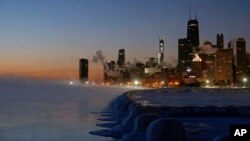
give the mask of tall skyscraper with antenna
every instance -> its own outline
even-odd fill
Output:
[[[195,12],[195,18],[192,18],[191,11],[191,7],[189,7],[189,21],[187,23],[187,35],[188,47],[192,49],[193,52],[197,52],[198,51],[199,43],[200,43],[199,38],[199,24],[197,18],[197,12]]]
[[[164,61],[164,39],[160,37],[159,40],[159,46],[160,60],[161,65]]]
[[[187,35],[185,48],[181,47],[178,48],[183,50],[179,51],[180,53],[184,53],[185,59],[184,67],[187,68],[192,68],[193,66],[192,59],[193,61],[193,55],[197,52],[199,51],[199,42],[200,44],[199,37],[199,24],[197,18],[197,14],[195,11],[195,18],[192,18],[191,11],[191,6],[189,6],[189,19],[187,23]],[[184,41],[180,41],[180,42],[182,45]]]

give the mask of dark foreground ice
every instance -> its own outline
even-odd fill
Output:
[[[86,86],[77,84],[71,85],[65,82],[58,82],[40,81],[17,78],[10,78],[2,77],[0,80],[0,141],[105,141],[111,139],[97,136],[90,135],[88,131],[100,129],[95,125],[100,117],[97,113],[101,111],[110,101],[126,91],[131,90],[131,88],[118,88],[95,86]]]
[[[96,125],[100,127],[105,127],[104,129],[91,131],[90,134],[108,137],[112,137],[117,141],[228,141],[228,129],[230,124],[250,124],[250,89],[210,89],[188,88],[179,88],[177,89],[142,90],[126,92],[124,95],[118,97],[110,104],[109,108],[103,110],[101,116],[104,117],[98,119],[103,122]]]

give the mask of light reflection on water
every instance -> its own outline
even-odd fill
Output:
[[[90,135],[89,131],[100,129],[94,124],[98,123],[97,119],[100,115],[92,113],[101,111],[112,99],[126,91],[131,90],[127,88],[118,88],[94,86],[95,87],[89,86],[88,87],[79,85],[74,87],[62,84],[43,82],[38,82],[30,80],[18,80],[13,79],[9,80],[0,80],[0,140],[7,141],[84,141],[82,140],[91,141],[107,141],[112,139]]]

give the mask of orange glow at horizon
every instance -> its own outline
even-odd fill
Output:
[[[15,66],[0,66],[0,75],[5,76],[13,76],[28,77],[38,79],[47,79],[70,80],[78,80],[79,78],[79,66],[78,62],[77,62],[72,65],[69,65],[69,63],[66,67],[57,69],[58,68],[52,67],[50,65],[50,67],[43,65],[39,67],[36,63],[36,65],[31,64],[29,65],[25,65],[25,67]],[[98,63],[97,64],[90,62],[89,63],[89,79],[90,81],[101,82],[103,81],[103,65]]]

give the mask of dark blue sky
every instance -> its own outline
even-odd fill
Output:
[[[56,69],[77,67],[77,59],[81,57],[92,58],[96,50],[100,49],[103,50],[108,59],[117,59],[117,53],[119,48],[125,48],[128,61],[132,61],[135,56],[139,60],[144,61],[146,57],[155,56],[158,49],[158,37],[161,36],[166,40],[166,57],[177,58],[177,42],[178,38],[186,37],[186,26],[189,13],[188,8],[191,3],[193,16],[196,6],[200,29],[200,39],[202,44],[205,40],[209,40],[215,43],[216,33],[223,33],[225,37],[225,46],[230,39],[240,37],[244,37],[247,41],[247,46],[250,39],[250,0],[87,0],[1,0],[0,3],[0,63],[4,65],[0,68],[3,72],[14,68],[21,71],[22,67],[35,65],[33,67],[43,66],[43,69]]]

